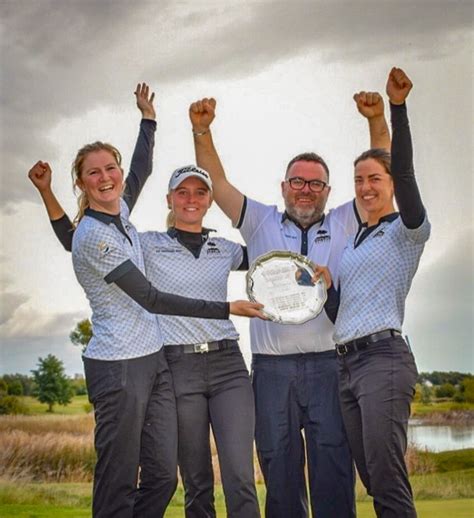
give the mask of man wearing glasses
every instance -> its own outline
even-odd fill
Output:
[[[265,513],[268,518],[305,518],[309,516],[304,466],[307,457],[312,515],[320,518],[355,517],[354,486],[354,471],[339,407],[335,347],[332,337],[334,324],[324,311],[315,318],[301,325],[285,325],[254,319],[250,322],[253,381],[256,409],[256,441],[257,451],[267,490]],[[330,189],[328,168],[324,160],[315,153],[302,153],[289,162],[281,187],[286,211],[282,213],[274,206],[265,205],[245,196],[228,181],[212,140],[210,126],[215,116],[215,99],[204,99],[191,104],[190,117],[193,128],[197,164],[209,172],[212,178],[214,199],[240,231],[247,245],[250,264],[262,254],[277,250],[286,250],[302,254],[317,264],[329,266],[333,279],[337,279],[337,267],[348,236],[357,230],[359,217],[355,204],[351,201],[324,214]],[[372,147],[390,148],[390,139],[383,111],[383,101],[378,94],[361,92],[354,97],[360,112],[368,119]]]

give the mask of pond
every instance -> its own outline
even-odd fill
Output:
[[[421,421],[411,420],[408,429],[408,438],[409,444],[413,444],[421,449],[425,449],[435,452],[461,449],[466,448],[474,448],[474,427],[470,426],[423,425]]]

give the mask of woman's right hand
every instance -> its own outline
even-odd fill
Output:
[[[230,313],[237,316],[256,317],[266,320],[267,319],[261,310],[264,306],[261,304],[253,302],[246,300],[239,300],[230,302]]]
[[[51,185],[52,171],[49,164],[47,162],[39,161],[30,169],[28,173],[28,177],[38,190],[38,191],[43,192],[47,191],[51,189]]]
[[[216,100],[213,98],[204,98],[191,104],[189,110],[189,115],[192,126],[194,132],[198,133],[207,132],[215,117]]]

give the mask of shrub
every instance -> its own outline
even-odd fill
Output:
[[[11,395],[0,395],[0,415],[8,415],[27,414],[29,413],[28,409],[19,397]]]

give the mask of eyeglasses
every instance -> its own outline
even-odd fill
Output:
[[[311,180],[309,181],[299,177],[294,177],[286,180],[290,186],[294,190],[303,190],[306,184],[308,184],[310,190],[316,193],[320,193],[327,187],[328,183],[318,180]]]

